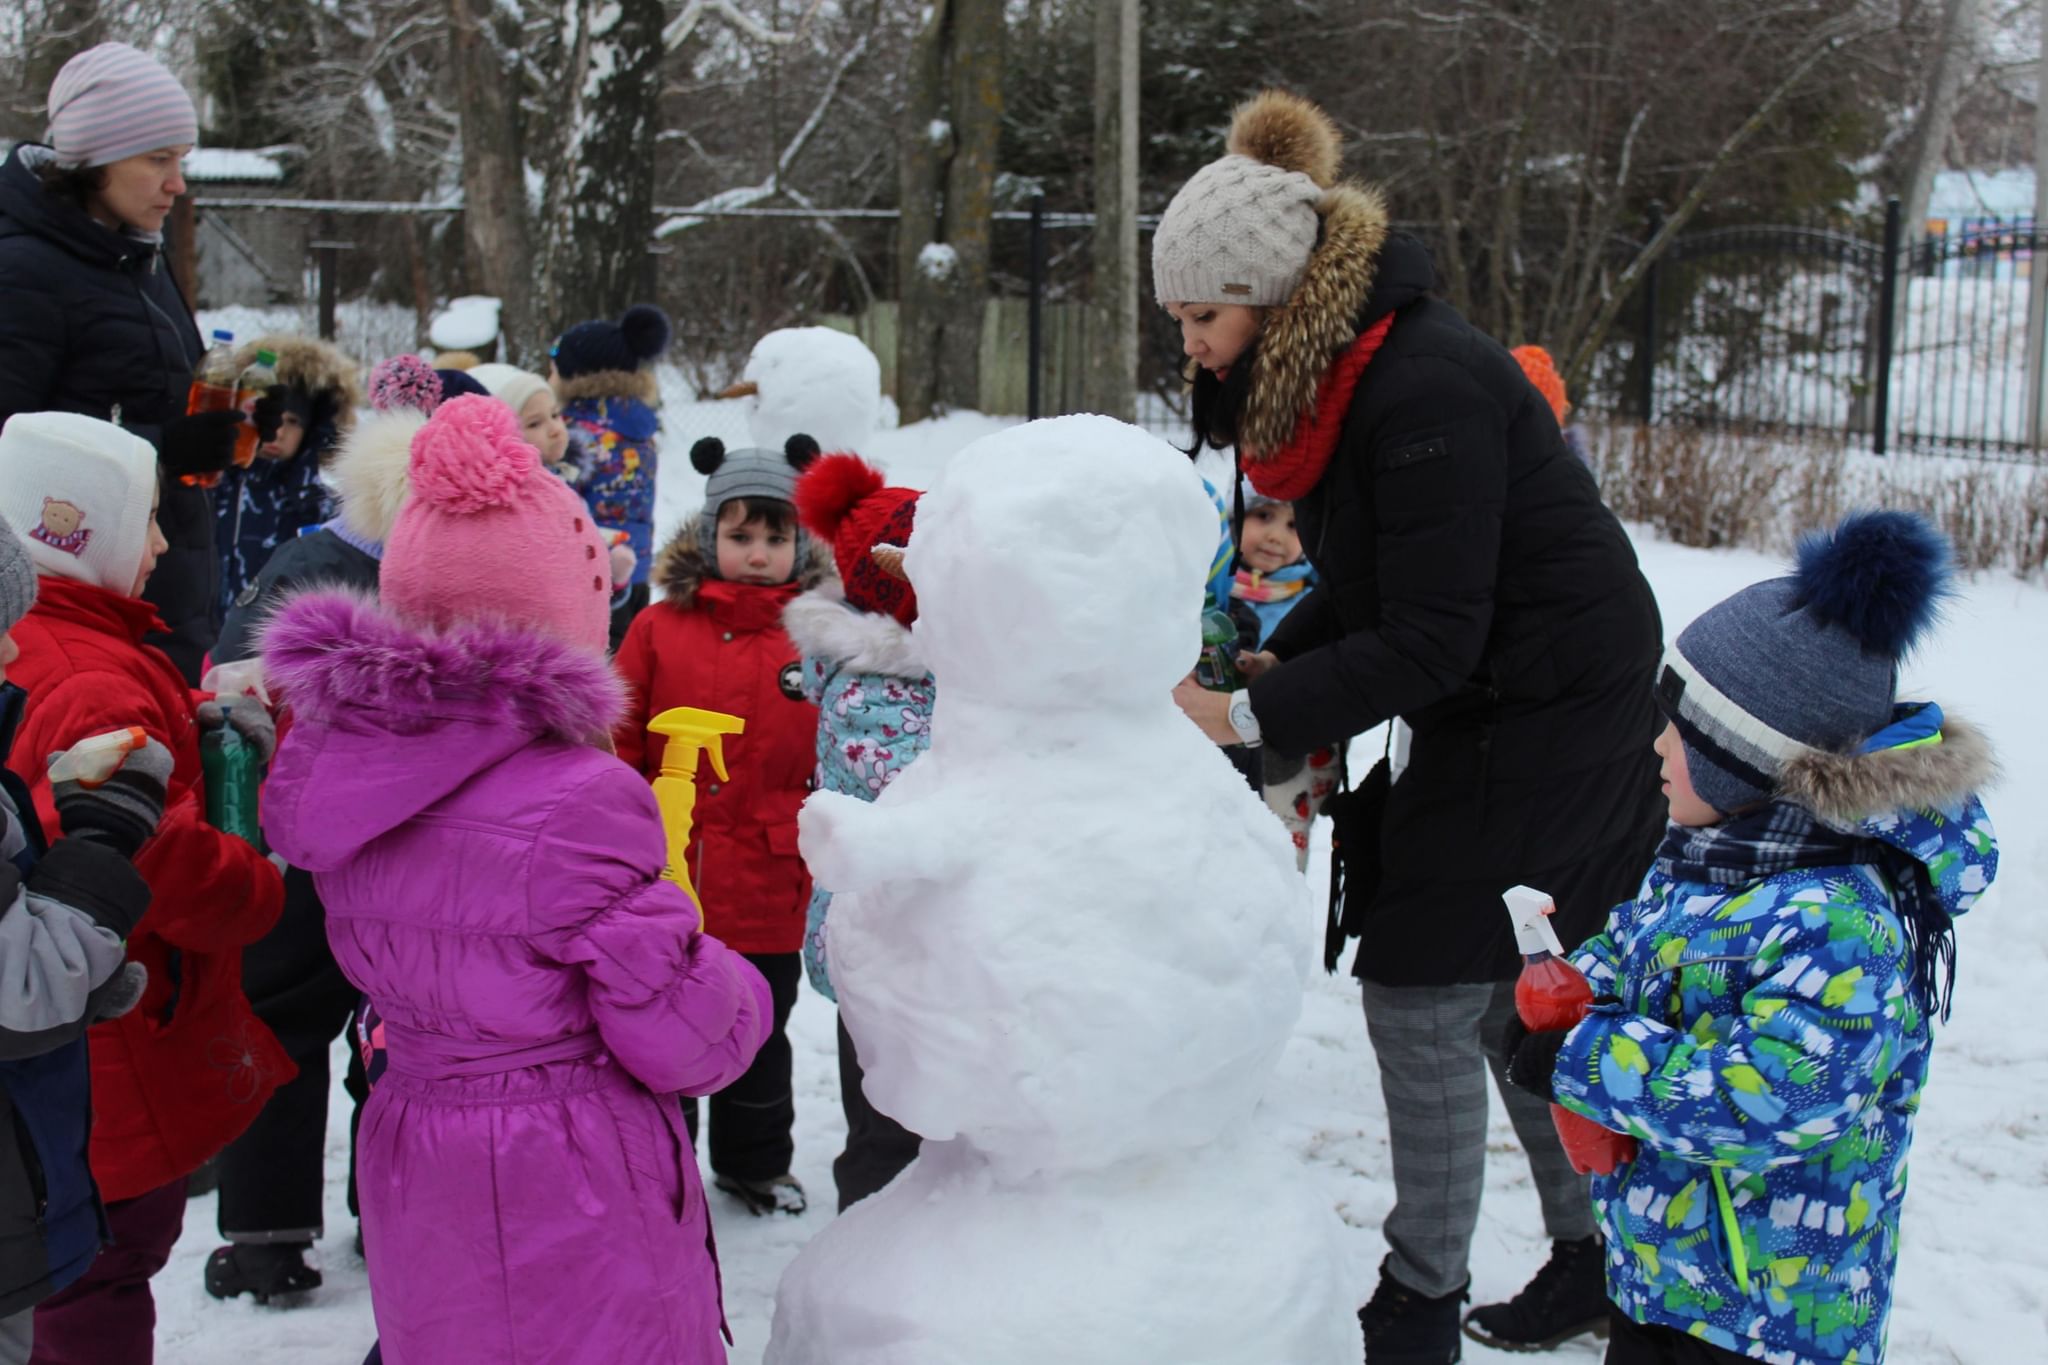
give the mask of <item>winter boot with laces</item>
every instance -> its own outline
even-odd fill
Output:
[[[1609,1308],[1605,1286],[1602,1245],[1597,1235],[1578,1240],[1554,1242],[1552,1255],[1527,1286],[1508,1302],[1477,1307],[1465,1317],[1464,1332],[1474,1340],[1501,1350],[1528,1352],[1551,1350],[1574,1337],[1588,1333],[1600,1338],[1606,1336]]]
[[[260,1304],[268,1304],[272,1298],[303,1294],[322,1285],[322,1274],[304,1262],[311,1243],[242,1243],[220,1247],[208,1258],[204,1275],[206,1291],[217,1299],[230,1299],[247,1292]]]
[[[1461,1347],[1458,1325],[1460,1306],[1470,1295],[1466,1288],[1434,1299],[1408,1289],[1392,1278],[1383,1260],[1379,1284],[1371,1299],[1358,1313],[1364,1339],[1366,1365],[1452,1365],[1460,1359]]]
[[[807,1206],[806,1194],[800,1182],[792,1175],[786,1174],[759,1181],[744,1180],[721,1174],[714,1177],[715,1188],[740,1199],[756,1217],[778,1212],[793,1215],[803,1214]]]

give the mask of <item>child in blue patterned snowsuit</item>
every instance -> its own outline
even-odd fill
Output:
[[[1596,991],[1594,1010],[1573,1030],[1511,1037],[1510,1079],[1638,1142],[1636,1159],[1592,1184],[1605,1235],[1613,1362],[1763,1359],[1794,1365],[1882,1362],[1913,1124],[1927,1076],[1933,1020],[1947,1015],[1955,946],[1951,925],[1991,884],[1998,862],[1992,830],[1976,791],[1995,771],[1983,734],[1934,705],[1896,699],[1897,664],[1930,623],[1947,585],[1947,543],[1910,513],[1852,515],[1833,535],[1807,541],[1794,576],[1754,585],[1708,611],[1667,652],[1656,688],[1670,724],[1658,742],[1673,824],[1641,891],[1574,958]]]
[[[636,559],[629,586],[614,606],[610,646],[616,651],[633,619],[650,601],[649,575],[654,563],[653,530],[658,462],[659,392],[652,366],[666,350],[671,334],[669,319],[658,308],[644,304],[628,307],[617,323],[595,319],[564,330],[552,348],[549,381],[562,405],[561,414],[583,458],[573,487],[585,498],[601,530],[624,533]]]
[[[799,480],[794,494],[802,523],[821,543],[831,546],[840,579],[799,596],[784,613],[784,627],[801,652],[806,698],[820,709],[817,788],[872,800],[929,746],[935,682],[919,656],[911,626],[917,615],[916,597],[892,556],[874,554],[875,546],[907,547],[919,496],[913,489],[885,487],[882,473],[853,455],[835,454],[813,463]],[[866,1102],[856,1049],[842,1021],[838,1028],[841,1095],[849,1129],[846,1148],[833,1164],[840,1211],[884,1187],[916,1157],[921,1139]],[[827,928],[830,888],[814,887],[803,950],[809,979],[822,995],[836,1000],[829,976]]]

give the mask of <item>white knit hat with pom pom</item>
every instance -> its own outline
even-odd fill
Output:
[[[1217,303],[1267,307],[1286,304],[1298,286],[1317,243],[1324,192],[1335,183],[1340,168],[1341,138],[1329,116],[1311,102],[1281,91],[1268,90],[1240,106],[1234,113],[1225,156],[1199,170],[1172,199],[1154,235],[1153,258],[1156,300],[1166,303]]]

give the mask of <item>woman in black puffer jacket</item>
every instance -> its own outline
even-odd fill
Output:
[[[1319,108],[1270,92],[1237,111],[1226,156],[1196,175],[1171,204],[1154,240],[1157,297],[1178,318],[1193,363],[1197,438],[1235,449],[1257,492],[1294,503],[1300,537],[1321,584],[1247,663],[1252,685],[1231,698],[1183,686],[1181,704],[1218,742],[1260,741],[1295,755],[1400,716],[1413,732],[1408,766],[1391,789],[1379,838],[1383,877],[1367,911],[1356,966],[1386,1099],[1397,1193],[1380,1287],[1361,1315],[1372,1365],[1453,1361],[1484,1169],[1487,1069],[1498,1070],[1519,960],[1501,892],[1525,882],[1556,897],[1560,937],[1576,945],[1639,885],[1663,827],[1651,686],[1662,640],[1657,608],[1625,534],[1512,356],[1433,295],[1435,268],[1421,244],[1394,231],[1376,190],[1338,182],[1338,134]],[[1605,1324],[1603,1277],[1585,1186],[1566,1165],[1544,1106],[1502,1089],[1532,1167],[1556,1253],[1522,1296],[1472,1313],[1465,1330],[1496,1345],[1532,1348]]]
[[[180,167],[198,134],[192,103],[168,71],[136,49],[110,42],[68,61],[50,88],[51,145],[19,144],[0,167],[0,423],[17,412],[66,411],[114,421],[156,444],[164,471],[171,476],[221,470],[229,463],[239,413],[184,416],[189,383],[203,349],[193,316],[165,261],[161,230],[173,202],[185,189]],[[164,483],[159,523],[170,545],[144,592],[168,625],[169,635],[153,637],[194,684],[220,624],[212,505],[208,492],[170,477]]]

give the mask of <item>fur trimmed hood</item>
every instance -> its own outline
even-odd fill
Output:
[[[1900,810],[1949,809],[1963,803],[1997,778],[1998,766],[1987,735],[1954,713],[1944,713],[1941,743],[1852,755],[1817,753],[1795,758],[1782,769],[1776,795],[1810,810],[1824,822],[1845,830]]]
[[[341,519],[355,536],[380,544],[389,538],[400,510],[410,493],[409,469],[412,438],[426,425],[427,415],[403,406],[387,412],[371,412],[343,438],[327,472],[339,495]]]
[[[625,688],[604,658],[547,635],[514,626],[480,622],[442,630],[405,623],[367,594],[322,589],[293,597],[279,609],[261,634],[265,673],[302,721],[331,721],[347,715],[356,729],[366,713],[382,713],[396,733],[416,732],[420,720],[457,718],[538,737],[585,743],[606,738],[625,713]]]
[[[1323,373],[1357,338],[1361,313],[1375,284],[1381,253],[1390,232],[1390,214],[1379,189],[1346,181],[1329,188],[1317,209],[1322,218],[1321,235],[1302,280],[1286,304],[1269,312],[1260,331],[1240,426],[1241,448],[1254,461],[1279,448],[1293,435],[1297,420],[1312,408]]]
[[[921,655],[913,630],[886,613],[863,612],[848,605],[838,579],[828,579],[792,601],[783,613],[784,628],[806,659],[818,659],[851,671],[911,679],[923,678],[930,670]]]
[[[271,350],[275,355],[278,381],[316,399],[325,399],[338,432],[348,432],[354,420],[356,402],[362,391],[362,377],[358,365],[342,351],[325,341],[293,334],[262,337],[238,348],[234,359],[238,370],[254,362],[258,350]]]
[[[667,605],[686,610],[693,602],[702,584],[711,575],[706,561],[707,553],[701,539],[701,518],[694,515],[685,519],[681,528],[659,551],[651,573],[652,581],[660,587]],[[796,583],[803,589],[812,589],[834,576],[830,557],[812,536],[800,534]]]
[[[609,764],[610,731],[625,712],[625,688],[604,657],[530,630],[483,620],[444,630],[408,624],[366,595],[319,589],[288,599],[262,632],[266,680],[292,710],[296,722],[279,746],[265,791],[261,822],[274,848],[295,865],[317,873],[346,866],[377,840],[409,823],[470,785],[499,778],[508,791],[545,800],[571,772]],[[501,817],[516,829],[520,818],[510,809]]]
[[[564,404],[581,399],[634,398],[652,409],[659,408],[659,389],[655,374],[651,369],[629,371],[603,370],[552,381],[560,399]]]

